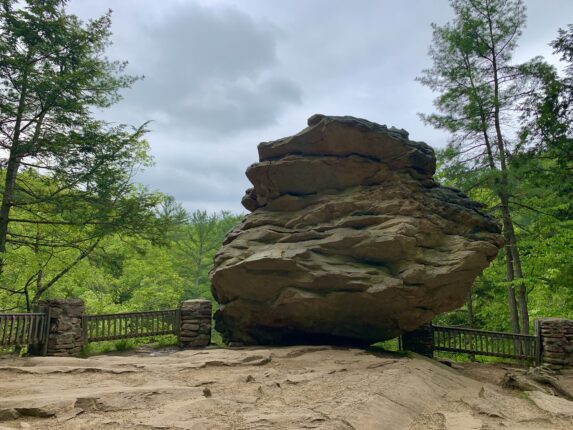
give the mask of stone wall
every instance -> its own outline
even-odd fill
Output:
[[[212,306],[211,302],[207,300],[196,299],[181,302],[180,307],[181,326],[179,336],[179,342],[181,347],[203,347],[210,344],[211,336]]]
[[[49,332],[46,353],[50,356],[71,356],[78,355],[85,343],[82,324],[82,316],[84,312],[84,302],[79,299],[64,300],[60,299],[45,300],[39,304],[39,311],[50,313]],[[538,320],[541,342],[541,362],[555,369],[573,367],[573,321],[559,318],[545,318]],[[212,305],[210,301],[197,299],[180,302],[180,318],[179,343],[181,347],[204,347],[209,345],[211,340]],[[402,335],[402,349],[411,351],[431,357],[433,353],[433,330],[431,324],[426,324],[411,332]],[[39,348],[35,353],[42,353]]]
[[[565,367],[569,367],[573,365],[573,321],[559,318],[546,318],[538,320],[541,334],[541,362],[557,369]]]
[[[426,324],[411,332],[406,333],[402,335],[402,349],[405,350],[415,352],[432,358],[434,349],[433,344],[433,330],[431,322],[430,324]]]
[[[52,356],[73,356],[79,354],[85,343],[83,334],[82,323],[82,317],[84,310],[84,304],[82,300],[78,299],[63,300],[57,299],[45,300],[39,304],[39,309],[43,312],[49,312],[50,316],[50,325],[47,346],[47,355]]]

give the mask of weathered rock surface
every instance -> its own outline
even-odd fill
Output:
[[[356,341],[369,342],[391,338],[431,321],[435,315],[460,306],[474,280],[496,255],[503,242],[494,219],[480,211],[480,206],[455,189],[440,186],[431,178],[435,171],[435,157],[432,149],[424,143],[409,141],[407,132],[351,117],[331,117],[316,114],[309,119],[309,127],[294,136],[258,145],[260,161],[246,169],[253,186],[243,199],[244,206],[252,212],[228,235],[216,259],[211,275],[214,296],[220,304],[215,325],[226,341],[253,344]]]
[[[0,360],[0,429],[74,430],[179,429],[219,430],[223,429],[274,430],[311,429],[369,430],[374,429],[410,430],[510,429],[517,430],[570,430],[572,403],[554,396],[527,393],[530,400],[495,385],[466,377],[464,371],[451,369],[432,360],[371,353],[362,350],[327,347],[298,347],[189,350],[167,354],[156,351],[154,356],[130,353],[119,356],[101,356],[85,359],[50,357]],[[571,382],[571,375],[562,375],[562,383]],[[85,372],[86,368],[102,370]]]

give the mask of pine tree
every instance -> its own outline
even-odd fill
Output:
[[[109,61],[104,54],[109,43],[111,19],[110,13],[86,23],[65,12],[66,0],[3,0],[0,4],[0,146],[4,158],[0,170],[1,189],[0,206],[0,271],[4,277],[0,287],[15,294],[24,294],[28,302],[36,300],[73,267],[93,252],[102,237],[117,232],[149,232],[160,227],[162,221],[155,210],[164,198],[136,186],[130,180],[139,167],[151,163],[144,138],[145,125],[135,128],[111,125],[93,118],[93,110],[109,107],[120,99],[120,90],[133,84],[138,79],[124,74],[125,63]],[[25,247],[39,258],[37,269],[23,286],[14,286],[16,267],[6,270],[14,251]],[[48,264],[61,249],[74,251],[68,266],[50,274]],[[31,298],[28,289],[33,283],[37,287]]]
[[[470,184],[465,183],[466,191],[477,186],[489,188],[496,197],[502,221],[505,246],[507,297],[513,332],[529,333],[529,321],[526,286],[522,280],[523,272],[512,213],[512,180],[510,166],[513,145],[511,131],[517,119],[514,113],[524,99],[533,92],[537,81],[531,71],[543,63],[538,57],[527,64],[517,65],[512,63],[512,55],[525,23],[525,8],[521,0],[451,0],[451,5],[455,14],[454,20],[443,26],[433,25],[433,41],[429,52],[434,64],[418,80],[424,85],[439,93],[434,103],[438,113],[422,115],[423,120],[437,128],[448,130],[452,137],[445,153],[450,164],[459,166],[458,170],[474,181]]]

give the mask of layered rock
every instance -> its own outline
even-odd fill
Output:
[[[213,293],[220,305],[215,324],[226,341],[253,344],[343,342],[371,342],[391,338],[430,322],[436,314],[456,308],[462,304],[473,281],[496,255],[502,244],[499,227],[494,219],[480,211],[480,206],[455,189],[440,186],[431,178],[436,170],[433,149],[424,143],[409,141],[407,132],[351,117],[333,117],[314,115],[308,121],[309,126],[297,135],[258,145],[260,161],[247,169],[247,175],[253,186],[243,198],[243,205],[252,212],[227,235],[211,273]]]

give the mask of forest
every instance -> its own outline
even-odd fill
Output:
[[[187,211],[172,197],[136,184],[134,176],[152,163],[147,139],[148,123],[135,126],[112,125],[94,117],[93,108],[107,108],[120,100],[120,93],[141,78],[126,74],[125,63],[109,61],[105,55],[111,36],[111,13],[86,23],[65,11],[66,2],[28,0],[23,8],[15,1],[2,1],[0,8],[0,143],[2,155],[0,170],[0,312],[32,310],[44,298],[82,298],[88,314],[173,308],[182,300],[201,297],[211,299],[209,269],[226,233],[244,216],[228,212]],[[433,66],[420,72],[419,83],[435,92],[435,112],[419,114],[426,125],[449,132],[449,146],[435,151],[438,159],[438,179],[442,184],[460,189],[499,219],[506,245],[491,266],[477,279],[462,309],[436,317],[443,324],[528,333],[535,318],[554,316],[573,318],[573,24],[556,31],[554,39],[546,41],[561,60],[558,68],[540,56],[518,64],[513,55],[526,22],[526,9],[520,0],[451,0],[454,19],[444,25],[434,25],[429,54]]]

